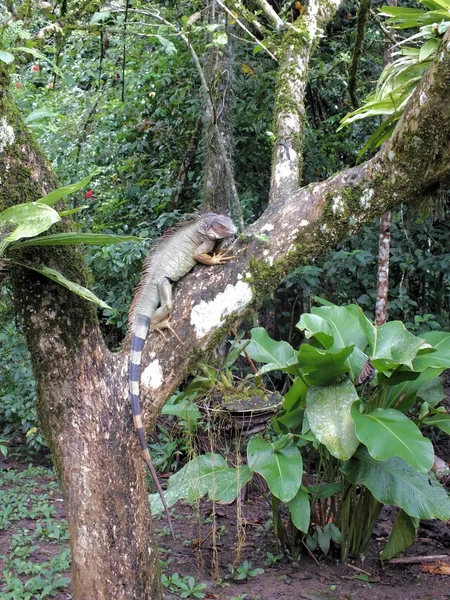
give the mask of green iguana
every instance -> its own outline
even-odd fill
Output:
[[[170,516],[163,492],[149,454],[140,411],[140,385],[141,355],[149,329],[153,330],[172,329],[169,323],[172,307],[172,285],[189,272],[198,262],[208,265],[219,265],[234,258],[219,250],[223,240],[235,236],[237,232],[236,228],[229,217],[212,213],[205,213],[191,221],[183,223],[165,233],[144,262],[143,274],[130,310],[131,347],[129,376],[130,394],[133,418],[136,431],[144,457],[160,496],[167,516],[172,536],[174,536]]]

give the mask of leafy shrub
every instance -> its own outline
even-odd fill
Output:
[[[35,406],[36,398],[36,389],[28,352],[23,335],[10,316],[0,311],[0,345],[2,349],[0,356],[0,430],[4,434],[18,434],[25,437],[27,445],[34,450],[39,450],[46,446],[46,442],[37,429],[37,419]]]

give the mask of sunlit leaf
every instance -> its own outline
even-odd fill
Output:
[[[13,206],[0,213],[0,235],[2,238],[0,242],[0,256],[9,244],[23,238],[27,238],[36,236],[49,229],[52,225],[60,220],[60,216],[54,209],[39,202],[31,202]]]
[[[394,456],[398,456],[417,470],[426,473],[431,469],[434,461],[434,453],[431,441],[423,436],[419,429],[406,415],[395,409],[385,409],[379,408],[369,413],[361,413],[359,409],[362,403],[358,402],[352,406],[352,416],[355,423],[357,437],[367,448],[372,457],[378,460],[386,460]]]
[[[33,246],[49,246],[78,244],[95,245],[104,245],[115,244],[125,242],[135,242],[142,241],[142,238],[134,236],[125,236],[110,234],[80,233],[59,233],[40,237],[24,242],[20,242],[14,245],[15,248]]]
[[[341,460],[347,460],[352,456],[359,444],[355,431],[355,425],[351,415],[351,404],[358,399],[358,395],[351,381],[346,379],[333,385],[309,388],[306,397],[306,409],[311,430],[320,442],[325,445],[330,453]]]
[[[14,55],[9,52],[2,50],[0,50],[0,61],[5,62],[3,63],[10,64],[14,59]]]

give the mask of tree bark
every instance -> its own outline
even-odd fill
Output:
[[[204,191],[203,195],[205,206],[212,210],[221,214],[232,214],[234,202],[233,192],[235,188],[234,178],[230,181],[233,174],[227,171],[222,149],[226,152],[229,162],[232,166],[234,153],[233,130],[234,119],[233,92],[233,52],[232,39],[229,34],[231,26],[228,22],[226,13],[217,6],[214,0],[210,0],[209,5],[209,24],[219,24],[228,37],[227,43],[220,47],[210,43],[206,52],[205,63],[205,75],[208,83],[211,105],[206,104],[205,109],[206,118],[204,138],[205,149],[204,176]],[[223,145],[219,144],[217,136],[221,136]]]
[[[144,466],[133,429],[127,387],[128,345],[113,356],[102,342],[93,311],[85,302],[54,283],[22,270],[14,273],[16,307],[22,317],[38,386],[39,399],[38,412],[61,481],[68,515],[71,540],[75,600],[161,599],[161,592],[144,475]],[[175,287],[173,324],[184,343],[183,347],[173,338],[168,342],[151,332],[142,356],[143,371],[141,382],[145,426],[153,424],[169,394],[205,350],[215,345],[235,320],[251,306],[258,306],[263,296],[274,290],[291,268],[308,261],[400,202],[418,201],[439,185],[450,182],[450,33],[445,36],[437,58],[411,100],[390,141],[371,161],[339,173],[323,182],[298,189],[297,183],[301,166],[299,148],[288,162],[284,146],[275,148],[273,184],[268,208],[235,245],[235,260],[217,268],[198,266]],[[0,95],[0,208],[37,198],[57,184],[50,168],[32,141],[5,93]],[[305,44],[304,30],[292,33],[279,57],[281,65],[278,86],[288,101],[277,118],[279,141],[288,142],[301,132],[301,116],[307,59],[315,41],[318,22],[323,27],[325,9],[316,9],[313,2],[304,19],[313,39],[306,44],[301,65],[294,48]],[[64,247],[57,250],[27,253],[23,260],[46,262],[84,284],[86,275],[80,252]],[[0,92],[7,89],[6,67],[0,67]]]

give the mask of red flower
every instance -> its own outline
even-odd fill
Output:
[[[32,64],[31,71],[38,72],[40,71],[40,66],[38,64],[34,64],[33,66]]]
[[[92,190],[88,190],[85,195],[86,198],[88,199],[94,196],[94,191]]]

